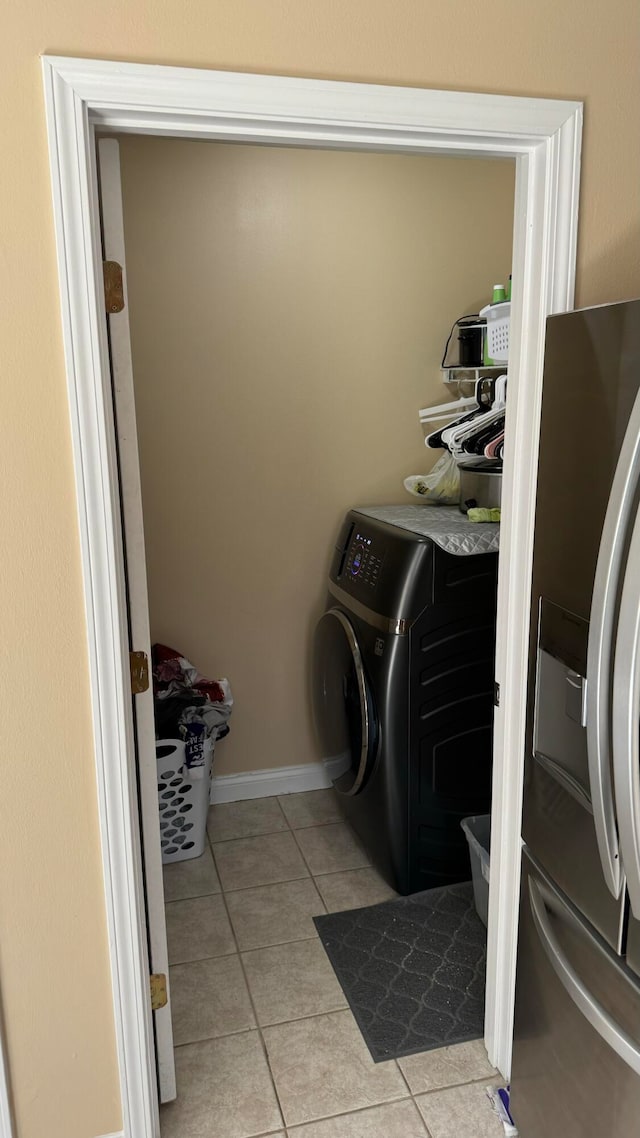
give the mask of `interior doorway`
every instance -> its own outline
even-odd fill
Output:
[[[511,268],[514,188],[513,161],[257,147],[124,136],[99,142],[105,257],[126,264],[126,311],[109,316],[131,609],[143,605],[142,619],[132,612],[132,639],[139,647],[150,638],[143,574],[133,558],[144,558],[152,613],[150,640],[175,645],[208,675],[230,675],[236,700],[231,737],[216,751],[225,772],[238,754],[242,774],[262,764],[279,769],[292,753],[303,767],[318,763],[308,706],[310,632],[321,616],[331,550],[346,510],[359,503],[403,503],[403,475],[432,466],[439,451],[424,450],[417,410],[472,383],[438,367],[452,321],[481,309],[495,277],[506,279]],[[342,855],[301,857],[294,846],[321,837],[293,827],[291,840],[272,798],[263,815],[235,830],[224,807],[213,813],[209,830],[231,926],[215,895],[216,875],[167,867],[169,926],[180,945],[169,954],[171,1004],[178,1000],[179,1094],[190,1094],[188,1058],[208,1052],[205,1039],[233,1034],[234,1019],[215,1025],[184,1005],[187,991],[197,1005],[197,978],[220,970],[214,960],[223,941],[213,928],[209,945],[189,945],[188,925],[209,916],[236,932],[247,985],[239,980],[245,1002],[264,981],[255,971],[272,967],[275,949],[243,938],[243,889],[252,889],[251,901],[284,905],[301,888],[283,884],[310,869],[320,910],[348,882],[354,907],[395,893],[371,866],[333,805],[323,802],[330,828],[321,835],[343,845]],[[310,922],[293,936],[281,1001],[292,1021],[334,1010],[333,984],[307,1001],[287,1001],[302,941],[315,935]],[[168,962],[156,897],[158,884],[146,861],[152,969],[161,972]],[[161,1098],[174,1098],[167,1007],[155,1013]],[[263,844],[265,861],[288,841],[290,849],[280,872],[239,872],[235,862]],[[113,172],[107,169],[119,144],[126,246],[113,245]],[[138,710],[140,765],[154,769],[156,751]],[[145,828],[153,826],[155,779],[142,776],[141,791]],[[145,533],[138,532],[139,476],[128,443],[138,431]],[[489,774],[485,794],[468,792],[466,814],[489,809]],[[483,729],[465,741],[475,754],[466,782],[480,769]],[[129,353],[121,341],[124,323],[132,329],[132,390],[128,389]],[[275,991],[268,1010],[257,1004],[258,1029],[274,1015]],[[466,842],[459,831],[455,857],[466,857]],[[491,715],[492,677],[484,700]],[[445,856],[445,873],[460,877]],[[482,601],[475,576],[474,608]],[[157,845],[157,824],[147,840]]]
[[[88,525],[85,566],[92,582],[91,596],[93,659],[95,663],[94,684],[97,699],[96,730],[102,741],[98,748],[101,797],[109,873],[108,884],[114,880],[109,874],[119,872],[124,888],[120,894],[109,891],[109,916],[114,932],[114,952],[138,964],[124,986],[121,969],[115,985],[118,992],[117,1017],[123,1069],[129,1073],[129,1086],[125,1093],[125,1133],[132,1133],[131,1120],[134,1116],[140,1121],[136,1133],[151,1133],[154,1112],[149,1048],[140,1049],[137,1041],[137,1058],[132,1052],[131,1026],[137,1020],[136,1037],[139,1042],[140,1026],[149,1041],[149,1013],[145,1010],[145,953],[141,934],[139,883],[140,870],[134,833],[135,813],[131,811],[136,795],[127,771],[131,769],[131,727],[123,683],[126,635],[121,587],[112,592],[112,607],[95,623],[94,599],[96,583],[95,570],[98,547],[104,550],[103,537],[107,537],[107,559],[121,582],[121,555],[118,551],[117,530],[114,526],[117,489],[112,481],[95,480],[96,468],[90,457],[93,448],[95,456],[105,438],[107,402],[98,407],[84,396],[81,389],[90,374],[100,377],[99,387],[106,396],[106,387],[104,323],[99,315],[98,248],[95,226],[95,175],[92,171],[91,134],[86,121],[71,116],[63,92],[76,88],[87,107],[106,107],[102,86],[111,65],[96,64],[95,69],[84,61],[48,61],[47,77],[52,131],[52,154],[59,227],[66,228],[67,240],[61,244],[61,266],[67,299],[71,298],[71,327],[76,327],[75,348],[69,357],[72,393],[80,398],[82,413],[76,423],[76,441],[83,456],[78,472],[79,483],[83,486],[82,500]],[[536,422],[539,408],[542,326],[546,311],[571,304],[575,234],[575,198],[577,187],[580,109],[574,104],[535,104],[540,115],[537,124],[531,125],[533,112],[529,100],[516,130],[517,117],[519,100],[498,100],[506,112],[514,111],[510,127],[500,135],[499,144],[490,121],[489,104],[475,97],[456,96],[456,114],[469,115],[467,122],[476,121],[477,131],[472,143],[467,139],[464,145],[471,152],[518,155],[518,182],[516,212],[514,263],[514,283],[521,288],[514,331],[514,362],[517,381],[525,375],[524,360],[528,362],[531,387],[518,384],[513,416],[517,454],[512,460],[520,475],[514,482],[507,499],[508,537],[513,554],[508,579],[501,582],[502,621],[509,617],[510,639],[502,645],[498,671],[505,695],[507,687],[512,688],[519,669],[508,667],[526,657],[526,616],[514,605],[530,570],[531,522],[530,510],[514,511],[515,499],[522,507],[530,497],[535,459],[535,442],[531,446],[531,423]],[[522,773],[520,761],[505,763],[505,744],[516,743],[522,732],[523,692],[513,691],[513,697],[498,716],[498,743],[501,809],[499,814],[498,885],[492,892],[492,909],[499,906],[505,919],[496,933],[499,942],[490,944],[490,981],[493,985],[490,1013],[490,1049],[502,1052],[501,1066],[507,1067],[510,1042],[510,1013],[515,925],[513,900],[517,892],[518,871],[513,853],[516,848]],[[417,124],[411,129],[420,131],[419,122],[428,123],[423,143],[424,149],[437,150],[444,140],[441,131],[448,130],[449,144],[463,136],[463,131],[445,126],[441,105],[426,92],[413,92],[410,102],[414,109],[406,112]],[[112,77],[124,90],[129,79],[133,85],[123,98],[122,111],[118,112],[112,89],[107,101],[109,109],[102,119],[102,125],[132,129],[132,108],[139,105],[139,96],[132,95],[139,78],[151,79],[146,70],[133,67],[129,76],[126,68],[116,70]],[[156,108],[163,119],[162,131],[168,132],[166,76],[161,76],[158,69],[151,69],[156,84],[147,85],[145,98],[149,107]],[[369,121],[380,121],[380,114],[389,97],[388,89],[352,89],[347,85],[339,85],[347,103],[352,92],[359,104],[365,90],[369,101]],[[406,128],[401,127],[392,139],[387,128],[367,126],[366,131],[369,146],[377,137],[375,144],[398,150],[408,144]],[[113,843],[119,841],[114,809],[118,797],[128,804],[121,816],[129,819],[121,835],[124,839],[123,852],[128,851],[118,870],[112,857]],[[353,138],[351,129],[325,105],[324,122],[333,119],[329,134],[335,140]],[[66,145],[71,137],[90,164],[81,163],[79,181],[74,179]],[[78,352],[92,340],[95,336],[94,359],[100,365],[78,374]],[[106,740],[118,757],[116,782],[103,764]],[[85,270],[79,271],[86,260],[89,264],[96,291],[88,298],[83,283],[87,278]],[[99,519],[92,506],[101,495],[110,503],[105,527],[105,514]],[[294,119],[299,118],[299,85],[295,83],[297,108],[286,131],[289,142],[295,134]],[[327,91],[327,85],[308,85],[310,105]],[[182,106],[189,80],[188,73],[179,73],[182,87],[174,105]],[[69,233],[74,227],[90,238],[79,245],[69,241]],[[108,708],[110,691],[115,695],[115,719],[109,723],[104,718]],[[213,91],[205,82],[199,96],[205,103]],[[171,130],[180,131],[178,121],[186,112],[186,106],[178,111]],[[137,913],[137,931],[132,942],[130,917]],[[497,980],[503,964],[509,976],[499,987]],[[194,89],[190,97],[191,117],[199,99]],[[268,80],[266,102],[276,93],[272,80]],[[280,126],[271,125],[276,137],[282,128],[281,114],[277,113],[271,124],[280,118]],[[356,104],[351,103],[352,118],[363,120]],[[555,139],[553,152],[542,145],[542,139]],[[98,435],[92,435],[92,416],[97,414]],[[226,89],[227,109],[233,104],[235,96]],[[297,136],[309,140],[309,124]],[[112,633],[105,636],[109,624],[118,631],[116,641]],[[150,130],[152,111],[147,116],[143,130]],[[265,111],[263,103],[262,117],[265,122],[273,112]],[[236,136],[244,134],[236,122],[233,127]],[[114,734],[114,721],[122,725],[116,738]],[[209,126],[217,112],[210,108]],[[114,469],[110,458],[103,470]],[[106,437],[113,442],[113,432],[108,429]],[[322,141],[324,126],[315,136]],[[432,125],[438,120],[440,124],[434,134]],[[527,539],[518,545],[518,538],[523,535]],[[373,110],[376,99],[380,100],[377,111]],[[118,678],[115,688],[110,677]],[[115,643],[121,645],[114,656]],[[252,127],[245,134],[251,139]],[[418,135],[412,134],[412,146]],[[129,996],[124,998],[128,982]],[[80,334],[84,324],[85,334]]]
[[[230,736],[215,759],[217,776],[307,764],[318,760],[309,701],[308,661],[314,629],[323,609],[330,556],[346,511],[354,506],[412,503],[402,480],[432,467],[443,451],[425,447],[418,410],[467,395],[474,385],[440,369],[445,344],[453,322],[490,301],[492,284],[511,272],[515,173],[514,160],[289,148],[121,135],[119,142],[123,190],[129,322],[131,333],[153,640],[181,647],[206,675],[230,675],[238,708]]]

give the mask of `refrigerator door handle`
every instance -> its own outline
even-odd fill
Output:
[[[558,763],[541,752],[536,752],[535,759],[539,765],[549,773],[588,813],[593,814],[592,802],[578,781]]]
[[[587,656],[586,723],[588,766],[596,836],[604,878],[610,891],[617,899],[623,890],[623,869],[620,859],[610,765],[612,738],[611,678],[613,667],[616,611],[620,590],[625,544],[633,514],[635,496],[640,479],[640,391],[630,415],[612,485],[604,522],[595,575],[590,618]]]
[[[530,905],[534,923],[544,951],[556,975],[568,995],[597,1033],[608,1045],[635,1073],[640,1075],[640,1049],[636,1043],[615,1021],[584,984],[562,950],[550,922],[544,898],[545,888],[530,875],[528,880]],[[581,924],[571,921],[575,928],[583,932]],[[572,918],[568,910],[567,915]]]
[[[627,880],[627,885],[632,913],[636,919],[640,918],[640,578],[640,513],[637,514],[629,547],[620,604],[613,676],[613,728],[612,732],[614,781],[620,840],[620,849]]]

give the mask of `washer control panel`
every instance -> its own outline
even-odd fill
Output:
[[[372,590],[377,585],[384,557],[384,549],[379,540],[375,538],[362,529],[355,527],[351,540],[344,570],[345,577],[353,582],[358,581]]]

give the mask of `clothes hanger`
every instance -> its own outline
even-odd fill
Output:
[[[449,433],[448,444],[450,450],[455,458],[465,453],[464,443],[474,438],[489,428],[499,423],[501,430],[504,420],[504,408],[492,409],[487,412],[476,417],[469,423]]]
[[[457,418],[455,422],[447,427],[443,427],[425,437],[425,446],[432,448],[437,449],[448,446],[444,440],[445,433],[454,427],[470,421],[476,417],[478,409],[474,409],[463,416]]]
[[[496,437],[504,436],[504,414],[497,422],[481,430],[465,440],[462,444],[462,448],[466,453],[478,455],[485,455],[485,448],[494,441]]]
[[[493,403],[495,379],[484,377],[476,381],[473,396],[461,397],[455,400],[421,409],[419,413],[421,423],[429,422],[437,417],[443,417],[448,414],[455,415],[461,411],[473,409],[478,410],[486,408],[487,398]]]
[[[506,405],[507,375],[501,375],[497,379],[488,381],[490,387],[492,404],[489,410],[475,416],[467,423],[454,424],[452,428],[447,428],[443,435],[443,441],[449,448],[451,452],[456,458],[462,455],[465,451],[464,443],[498,423],[503,424]],[[491,439],[490,435],[487,442]]]
[[[444,447],[451,449],[452,440],[456,439],[460,429],[466,438],[466,431],[472,427],[479,429],[486,423],[486,416],[494,412],[500,412],[506,404],[506,391],[507,375],[502,375],[496,378],[482,377],[476,381],[474,395],[466,398],[420,410],[420,424],[445,421],[454,409],[458,411],[464,407],[468,409],[466,414],[456,417],[455,421],[426,436],[425,445],[430,448],[437,449]]]
[[[495,381],[487,376],[476,380],[474,395],[469,401],[472,406],[468,413],[449,426],[431,435],[425,440],[426,445],[434,448],[443,447],[449,447],[449,440],[453,431],[459,427],[472,421],[487,410],[487,406],[493,402]]]
[[[472,407],[476,405],[475,397],[462,397],[456,400],[430,407],[424,408],[419,411],[420,423],[426,423],[448,417],[454,417],[464,410]]]
[[[502,458],[496,452],[504,440],[505,434],[504,429],[500,434],[487,445],[484,452],[486,458],[493,459]]]

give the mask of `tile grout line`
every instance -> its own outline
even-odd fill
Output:
[[[303,877],[289,878],[273,882],[267,882],[263,884],[239,887],[223,890],[228,894],[241,894],[261,889],[272,888],[304,881],[312,880],[322,903],[325,907],[325,912],[330,912],[326,907],[326,903],[321,893],[317,883],[319,879],[338,877],[346,873],[358,873],[366,869],[375,868],[371,866],[361,866],[344,870],[336,870],[328,873],[312,874],[311,872]],[[176,897],[165,900],[165,906],[171,905],[188,900],[197,900],[211,896],[220,896],[223,891],[216,867],[216,873],[220,886],[218,890],[208,890],[202,893],[190,894],[183,897]],[[304,936],[297,939],[309,939]],[[388,900],[398,899],[394,896]],[[374,904],[382,902],[371,902]],[[216,856],[212,853],[212,858]]]
[[[202,963],[203,961],[214,960],[227,960],[238,954],[236,948],[228,952],[212,956],[198,957],[186,960],[175,960],[169,962],[169,968],[183,967],[188,965]]]
[[[257,885],[243,886],[224,890],[225,893],[244,893],[254,890],[282,885],[290,884],[296,881],[305,881],[310,878],[315,882],[320,879],[340,876],[345,873],[356,873],[366,869],[376,868],[370,865],[366,865],[316,874],[309,872],[302,877],[290,878],[262,883]],[[210,896],[219,895],[222,891],[222,887],[215,893],[197,894],[197,896]],[[171,904],[178,900],[194,899],[196,898],[176,898],[164,903]],[[301,855],[304,861],[304,855],[300,849]],[[215,862],[215,855],[212,850],[212,854]],[[397,899],[393,896],[390,900]],[[216,872],[219,878],[217,867]]]
[[[315,877],[311,874],[311,879],[313,883],[314,888],[319,900],[324,910],[324,914],[317,914],[320,915],[327,915],[329,911],[327,907],[326,902],[317,884]],[[318,933],[316,928],[315,932],[315,936],[318,937]],[[313,920],[313,916],[311,919]]]
[[[410,1096],[415,1109],[417,1112],[422,1125],[425,1131],[426,1138],[432,1138],[431,1132],[428,1127],[416,1100],[416,1096],[410,1087],[407,1079],[402,1069],[398,1060],[396,1060],[398,1068],[409,1090]]]
[[[264,888],[272,885],[289,884],[296,880],[307,880],[307,878],[296,878],[278,882],[269,882],[261,886],[249,886],[242,889],[225,889],[219,874],[211,837],[207,827],[207,839],[214,862],[220,886],[220,894],[205,894],[204,896],[221,895],[236,950],[226,956],[237,955],[239,960],[250,1003],[255,1020],[255,1028],[244,1029],[217,1038],[227,1038],[231,1035],[244,1034],[252,1030],[257,1030],[271,1081],[283,1122],[285,1134],[295,1128],[360,1113],[380,1107],[408,1101],[412,1102],[418,1114],[420,1122],[425,1132],[425,1138],[433,1138],[416,1100],[417,1097],[425,1097],[445,1091],[485,1083],[492,1077],[487,1075],[476,1080],[468,1080],[461,1083],[414,1093],[410,1089],[408,1081],[397,1058],[393,1060],[403,1082],[407,1089],[408,1094],[398,1099],[392,1099],[332,1115],[327,1115],[288,1127],[270,1061],[263,1032],[263,1026],[258,1021],[257,1012],[243,960],[243,950],[240,949],[226,899],[226,893],[245,892],[249,889]],[[319,874],[313,874],[296,835],[296,830],[290,823],[279,801],[278,803],[289,831],[293,835],[295,844],[308,871],[308,877],[313,883],[320,902],[328,913],[327,905],[317,885],[316,877],[328,877],[350,871],[348,870],[336,870]],[[333,1009],[274,1024],[263,1025],[265,1027],[281,1027],[289,1024],[350,1010],[348,1003],[346,1008]],[[246,952],[259,951],[263,948],[276,947],[315,939],[313,936],[294,941],[286,941],[276,945],[267,945],[245,950]],[[302,830],[324,827],[336,823],[326,822],[296,828]],[[267,1138],[281,1132],[279,1128],[275,1130],[264,1131],[256,1138]],[[269,833],[283,833],[287,830],[269,831]],[[258,834],[249,837],[261,837],[267,834]],[[370,865],[363,867],[355,867],[355,869],[370,868]],[[243,839],[226,839],[226,841],[239,840]],[[222,957],[204,959],[223,959]],[[176,1046],[188,1046],[187,1043]]]
[[[275,881],[266,881],[261,884],[241,887],[236,887],[229,889],[221,889],[221,892],[228,893],[241,893],[260,888],[276,885],[290,884],[296,881],[307,881],[312,875],[306,872],[306,874],[291,878],[289,877]]]
[[[426,1121],[423,1116],[415,1099],[412,1094],[412,1101],[417,1112],[422,1125],[424,1129],[426,1138],[432,1138],[432,1133],[427,1125]]]
[[[226,1038],[232,1035],[245,1034],[250,1031],[263,1028],[282,1027],[292,1024],[311,1020],[351,1010],[347,1002],[345,1006],[326,1009],[322,1011],[261,1025],[257,1022],[257,1014],[248,979],[243,964],[243,956],[249,953],[262,951],[263,948],[280,948],[289,943],[293,944],[306,943],[301,941],[294,941],[273,945],[263,946],[255,949],[237,950],[223,957],[208,957],[201,960],[222,960],[238,956],[243,973],[254,1015],[257,1024],[212,1036],[208,1036],[195,1040],[188,1040],[174,1046],[180,1047],[212,1040]],[[412,1091],[406,1075],[400,1064],[400,1058],[408,1058],[412,1056],[400,1057],[382,1061],[396,1064],[407,1090],[407,1097],[415,1100],[448,1091],[452,1091],[469,1086],[483,1085],[495,1077],[489,1073],[474,1079],[432,1087],[422,1090]],[[199,960],[179,963],[170,967],[178,967],[203,962]],[[370,1109],[369,1106],[355,1109]],[[311,940],[316,938],[306,938]]]
[[[262,830],[257,833],[235,835],[231,837],[219,838],[215,838],[215,844],[220,845],[225,845],[237,841],[249,840],[281,834],[287,833],[289,829],[288,825],[274,830]],[[210,842],[213,840],[210,838]]]
[[[352,1012],[347,1003],[345,1006],[330,1008],[324,1011],[301,1016],[286,1020],[260,1025],[257,1020],[256,1014],[256,1025],[249,1027],[241,1028],[235,1031],[225,1033],[215,1036],[208,1036],[199,1040],[190,1040],[175,1046],[185,1046],[190,1044],[209,1041],[212,1039],[222,1039],[232,1035],[242,1034],[255,1029],[262,1030],[276,1027],[280,1028],[321,1018],[346,1012]],[[249,990],[249,997],[255,1015],[255,1006]],[[248,989],[249,983],[243,967],[243,975]],[[229,959],[233,956],[237,955],[241,957],[242,953],[234,953],[224,959]],[[397,1062],[394,1058],[382,1062]],[[418,1092],[421,1094],[434,1093],[432,1092]],[[446,1087],[444,1088],[435,1088],[435,1090],[442,1089],[451,1089]],[[408,1095],[411,1096],[412,1092],[408,1089]],[[209,959],[223,959],[221,958],[206,958]],[[189,963],[198,963],[196,962],[186,962]]]
[[[328,828],[329,825],[341,824],[345,825],[357,840],[356,836],[346,822],[330,823],[318,826],[302,827],[291,831],[295,842],[303,860],[309,871],[310,876],[315,880],[316,877],[326,877],[341,873],[352,872],[361,869],[368,869],[373,868],[368,860],[365,865],[352,866],[314,874],[302,847],[296,835],[302,831],[306,832],[312,829],[321,829]]]
[[[300,845],[296,836],[296,831],[292,829],[291,831],[294,841],[302,859],[312,880],[314,876],[312,872],[306,857]]]
[[[211,892],[187,896],[179,898],[174,898],[170,900],[165,900],[165,908],[171,905],[178,904],[184,901],[191,901],[200,900],[209,897],[221,896],[221,891],[216,892]]]
[[[283,881],[266,883],[266,885],[258,886],[254,885],[248,886],[243,889],[234,889],[228,890],[224,889],[215,857],[211,836],[207,827],[206,834],[221,894],[246,892],[252,889],[265,888],[274,885],[282,885],[289,884],[293,881],[305,881],[309,879],[313,882],[313,886],[326,915],[328,911],[325,901],[306,862],[304,855],[300,849],[300,852],[303,862],[308,871],[308,877],[298,878]],[[289,832],[293,833],[282,807],[278,802],[283,815]],[[315,939],[316,933],[314,937],[299,938],[300,940]],[[227,905],[225,901],[225,907],[232,923]],[[285,941],[279,943],[295,943],[292,941]],[[294,835],[294,841],[298,849],[299,848]],[[235,937],[235,929],[231,928]],[[238,945],[238,951],[242,952]],[[275,831],[281,833],[286,831]],[[261,947],[271,947],[269,946],[257,946]]]
[[[312,877],[319,876],[330,876],[335,873],[350,872],[359,869],[372,868],[371,862],[368,859],[364,865],[352,866],[340,869],[335,869],[314,874],[311,869],[297,836],[298,832],[306,832],[312,829],[325,829],[332,825],[340,825],[344,826],[362,850],[362,847],[357,836],[347,821],[341,819],[337,821],[312,826],[292,828],[291,832],[302,857],[308,867]]]
[[[293,833],[297,830],[303,830],[315,828],[323,828],[331,825],[340,824],[348,825],[342,815],[322,821],[316,821],[306,824],[295,826],[290,822],[279,800],[280,796],[269,796],[276,800],[284,821],[285,825],[277,829],[270,829],[251,834],[237,835],[233,837],[215,839],[220,844],[249,838],[267,836],[279,833],[283,833],[288,830]],[[213,809],[230,805],[235,805],[235,803],[221,803],[209,805],[208,814]],[[238,801],[259,801],[263,802],[270,800],[266,799],[240,800]],[[213,842],[208,832],[209,823],[207,820],[207,835],[212,846]]]
[[[464,1081],[459,1083],[449,1084],[439,1087],[433,1087],[423,1091],[410,1092],[413,1098],[424,1097],[449,1091],[453,1091],[461,1089],[465,1087],[483,1085],[487,1085],[496,1076],[486,1075],[483,1077]],[[458,1046],[454,1044],[449,1046]]]
[[[409,1095],[413,1100],[414,1096],[406,1076],[400,1065],[399,1060],[396,1058],[394,1061],[407,1088]]]
[[[278,808],[283,819],[285,823],[285,826],[289,827],[289,823],[284,810],[280,802],[279,798],[276,794],[275,798]]]
[[[214,846],[217,844],[226,844],[231,841],[236,841],[247,840],[242,838],[228,839],[224,842],[214,843],[209,832],[208,823],[206,833],[222,895],[228,892],[244,892],[248,890],[263,887],[259,885],[254,885],[231,889],[226,889],[223,883],[221,874],[217,864]],[[286,884],[293,881],[300,880],[305,880],[313,875],[307,869],[307,874],[302,877],[288,878],[281,881],[263,883],[263,885],[269,885]],[[271,832],[271,834],[279,834],[286,833],[287,829],[280,830]],[[270,835],[266,834],[250,835],[250,837],[265,837]],[[301,853],[303,862],[306,868],[306,861]],[[285,817],[285,821],[288,828],[288,823]]]
[[[248,945],[240,950],[240,954],[261,951],[273,948],[281,948],[287,945],[300,944],[319,939],[317,933],[306,936],[300,936],[281,941],[270,942],[265,944]],[[327,914],[318,914],[322,916]]]
[[[234,941],[245,985],[255,1021],[255,1025],[267,1068],[269,1076],[284,1129],[286,1130],[285,1115],[272,1068],[262,1028],[259,1022],[257,1011],[241,952],[226,900],[224,886],[222,892],[222,898]],[[270,1133],[278,1133],[277,1129]]]
[[[281,803],[279,802],[280,808],[284,816],[297,848],[308,871],[316,893],[321,904],[324,910],[324,915],[328,914],[327,906],[324,898],[315,880],[315,876],[312,872],[302,849],[295,836],[295,829],[291,824]],[[304,827],[307,828],[315,828],[313,827]],[[324,823],[327,825],[330,823]],[[316,936],[318,935],[316,930]]]
[[[298,1017],[297,1019],[281,1021],[280,1023],[264,1025],[259,1024],[257,1010],[251,990],[249,979],[244,963],[243,952],[240,948],[226,899],[226,892],[242,892],[242,890],[226,890],[218,872],[221,888],[221,895],[234,942],[236,946],[236,953],[231,955],[237,955],[239,960],[248,995],[255,1021],[255,1029],[258,1033],[263,1051],[277,1103],[282,1117],[285,1133],[289,1129],[285,1120],[285,1116],[283,1106],[278,1091],[277,1085],[270,1061],[267,1047],[263,1032],[263,1027],[280,1027],[288,1024],[321,1017],[326,1015],[339,1013],[343,1011],[350,1011],[348,1004],[344,1007],[316,1013],[310,1016]],[[400,1073],[403,1082],[407,1088],[408,1095],[398,1099],[393,1099],[386,1102],[371,1104],[368,1107],[358,1108],[354,1111],[344,1111],[334,1115],[323,1116],[322,1118],[307,1120],[312,1122],[320,1122],[325,1120],[325,1118],[337,1118],[345,1116],[352,1113],[356,1113],[379,1106],[387,1105],[394,1102],[401,1102],[413,1099],[406,1080],[396,1060],[393,1061]],[[299,849],[302,858],[309,871],[309,876],[314,885],[320,901],[326,910],[326,904],[315,882],[314,876],[311,872],[303,852],[300,848],[295,835],[295,831],[291,829],[295,842]],[[217,865],[210,836],[207,829],[207,835],[217,872]],[[424,1123],[417,1104],[414,1104],[422,1122]],[[278,1133],[278,1131],[263,1132],[264,1135]],[[240,1034],[253,1029],[245,1029],[244,1032],[230,1033],[228,1034]],[[246,952],[255,951],[260,951],[260,949],[250,949]],[[286,943],[302,943],[299,941],[294,942],[283,942]],[[263,947],[282,947],[280,946],[260,946]],[[271,884],[285,884],[285,882],[279,883],[268,883]],[[310,940],[316,938],[304,938]],[[327,874],[319,876],[330,876]],[[216,1038],[226,1038],[224,1036]],[[183,1044],[182,1046],[186,1046],[189,1044]],[[301,1123],[299,1125],[307,1125]]]
[[[179,1043],[174,1043],[174,1051],[183,1048],[191,1046],[198,1046],[205,1043],[215,1042],[241,1035],[245,1035],[250,1033],[255,1030],[255,1027],[245,1027],[219,1035],[207,1036]]]
[[[347,824],[342,818],[336,818],[322,822],[315,822],[294,827],[285,819],[286,825],[277,829],[262,830],[257,833],[235,835],[232,837],[214,839],[217,844],[225,844],[232,841],[237,841],[260,837],[272,836],[278,834],[289,832],[295,832],[295,830],[322,829],[332,825]]]
[[[360,1114],[383,1107],[398,1105],[412,1101],[411,1095],[403,1095],[397,1098],[387,1099],[360,1107],[356,1107],[346,1111],[342,1111],[336,1114],[327,1115],[302,1122],[294,1123],[289,1129],[292,1131],[297,1128],[301,1128],[327,1121],[334,1121],[343,1117]],[[421,1114],[420,1119],[423,1125],[427,1129]],[[429,1134],[427,1138],[432,1138]]]
[[[321,822],[313,822],[307,825],[294,826],[290,821],[282,804],[280,798],[298,797],[295,793],[291,795],[284,795],[278,796],[278,803],[289,828],[293,832],[297,829],[307,829],[335,824],[339,822],[344,822],[344,817],[339,811],[335,817]],[[316,793],[314,792],[299,792],[302,793]]]
[[[411,1098],[419,1114],[428,1138],[432,1138],[432,1135],[423,1116],[417,1101],[418,1098],[426,1098],[450,1091],[458,1091],[466,1087],[484,1085],[496,1077],[489,1074],[477,1079],[467,1080],[460,1083],[450,1084],[440,1087],[433,1087],[425,1091],[411,1092],[410,1090]],[[400,1068],[402,1074],[408,1084],[406,1077]],[[503,1084],[505,1081],[500,1077]],[[399,1060],[396,1061],[400,1067]]]

